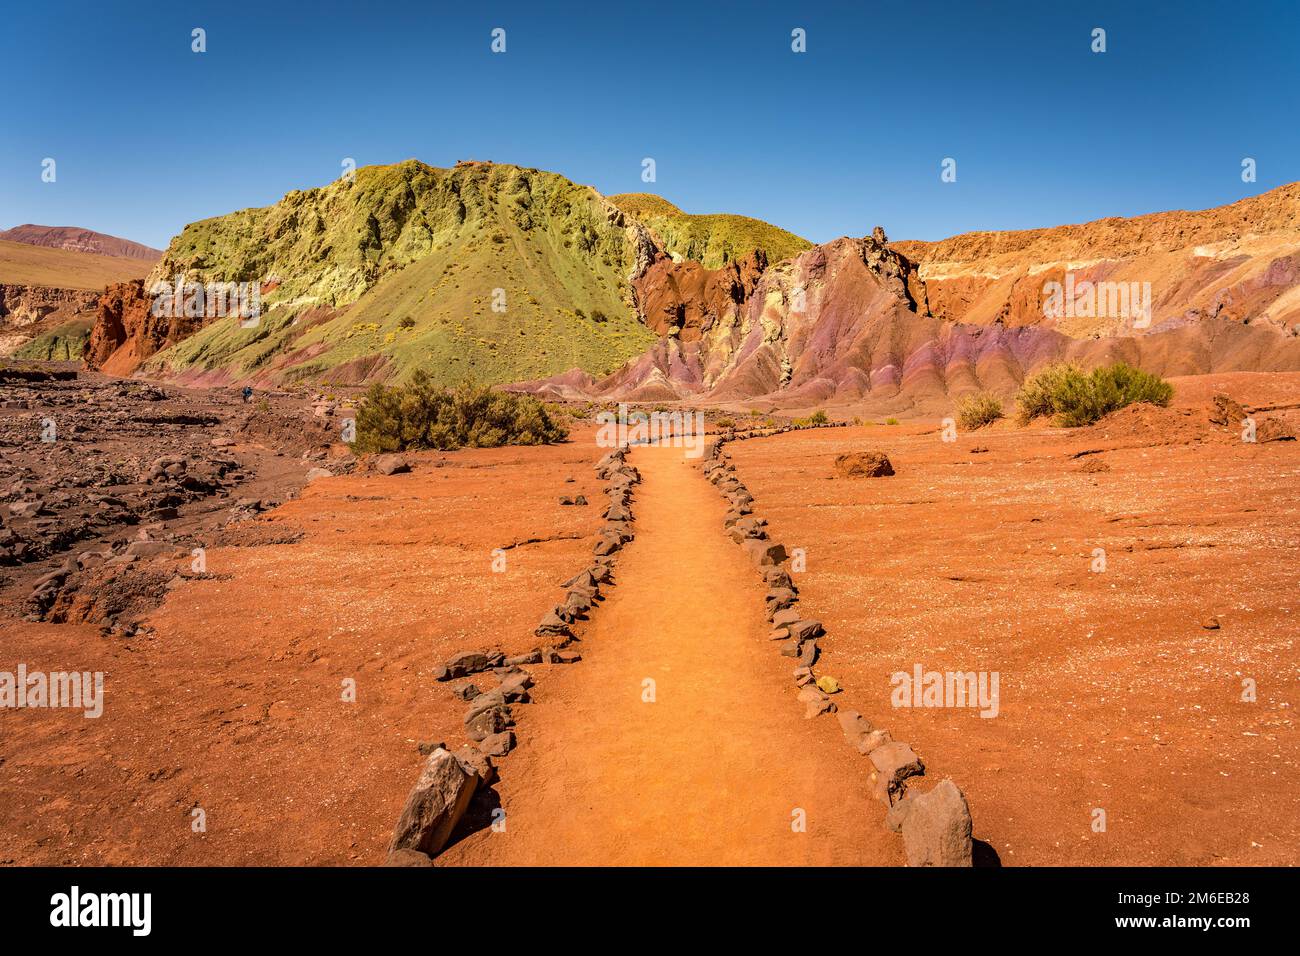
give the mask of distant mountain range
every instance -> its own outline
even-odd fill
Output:
[[[73,226],[48,226],[25,224],[0,232],[0,241],[9,241],[44,247],[116,257],[155,261],[162,255],[162,251],[128,240]]]
[[[1300,185],[1291,185],[1228,206],[1009,233],[974,233],[934,243],[889,241],[878,226],[870,236],[816,245],[766,222],[728,214],[692,215],[653,194],[602,195],[552,172],[479,161],[440,169],[414,161],[362,169],[323,188],[291,192],[278,203],[192,224],[174,239],[147,279],[115,286],[102,299],[86,363],[114,374],[148,373],[197,383],[318,381],[345,384],[401,380],[420,366],[447,383],[472,378],[566,398],[733,401],[789,405],[877,401],[902,407],[950,402],[951,395],[975,389],[1009,392],[1038,364],[1062,357],[1087,363],[1124,358],[1165,374],[1300,368]],[[179,274],[193,282],[253,282],[262,291],[262,315],[253,325],[231,318],[152,314],[146,289]],[[1059,287],[1056,313],[1044,306],[1052,287]],[[1145,292],[1151,309],[1137,314]]]

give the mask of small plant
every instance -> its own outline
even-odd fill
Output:
[[[1163,407],[1168,405],[1173,395],[1173,385],[1157,376],[1120,362],[1085,372],[1077,365],[1065,363],[1049,365],[1025,381],[1016,397],[1018,422],[1024,425],[1039,417],[1051,416],[1058,427],[1078,427],[1091,424],[1113,411],[1134,403],[1146,403]]]
[[[398,321],[398,327],[405,330],[413,328],[416,324],[415,319],[411,316],[407,315]]]
[[[597,323],[606,323],[608,319],[607,315],[601,310],[597,309],[593,309],[591,313],[591,319]]]
[[[899,425],[899,420],[894,417],[890,417],[885,420],[885,425]]]
[[[814,427],[827,424],[829,420],[824,410],[819,409],[811,415],[804,418],[795,419],[793,423],[798,428]]]
[[[734,419],[728,418],[717,419],[716,426],[720,429],[731,429],[735,427]]]
[[[957,403],[956,414],[958,425],[965,431],[976,430],[1004,417],[1003,405],[1000,399],[988,393],[980,393],[965,396]]]

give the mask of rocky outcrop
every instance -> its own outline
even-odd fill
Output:
[[[0,283],[0,356],[11,355],[51,325],[93,312],[99,300],[99,292],[18,284]]]
[[[1267,324],[1294,336],[1300,323],[1300,303],[1289,293],[1300,277],[1300,184],[1291,184],[1229,205],[1200,211],[1177,211],[1041,229],[970,233],[935,242],[898,242],[893,247],[920,264],[933,312],[941,319],[983,325],[1046,326],[1076,338],[1119,335],[1136,336],[1157,334],[1170,327],[1207,318]],[[1149,324],[1113,308],[1088,308],[1082,298],[1089,283],[1149,284],[1151,311]],[[1047,283],[1065,284],[1068,275],[1082,307],[1069,309],[1066,315],[1045,315]]]
[[[152,301],[145,290],[147,279],[109,285],[99,300],[95,322],[85,353],[84,360],[87,368],[115,375],[130,375],[141,362],[168,345],[179,341],[198,330],[203,321],[202,317],[189,318],[184,316],[155,316],[151,307]]]
[[[699,399],[734,402],[762,399],[794,407],[866,401],[887,409],[949,410],[953,396],[980,390],[1009,396],[1037,366],[1064,359],[1089,366],[1123,360],[1167,377],[1229,371],[1300,370],[1300,329],[1256,314],[1263,301],[1293,287],[1290,261],[1278,262],[1216,298],[1214,308],[1162,319],[1159,306],[1151,329],[1138,334],[1109,334],[1065,321],[1013,321],[1015,313],[1027,317],[1050,271],[1025,278],[1011,306],[989,319],[977,310],[953,309],[958,286],[933,281],[898,249],[913,251],[916,244],[890,245],[880,230],[868,238],[837,240],[768,267],[751,287],[726,270],[709,273],[695,264],[658,264],[645,273],[647,320],[665,336],[654,347],[608,377],[590,384],[570,378],[527,383],[521,387],[540,395],[640,402]]]

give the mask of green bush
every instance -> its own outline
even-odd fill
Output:
[[[899,425],[899,420],[894,417],[890,417],[885,420],[885,425]]]
[[[1003,405],[1000,399],[988,393],[980,393],[965,396],[957,403],[956,412],[958,425],[965,431],[976,430],[1004,417]]]
[[[813,427],[827,424],[829,420],[824,410],[819,409],[809,416],[804,418],[794,419],[793,424],[797,427]]]
[[[376,383],[370,388],[356,417],[357,437],[354,447],[357,452],[393,452],[411,449],[449,450],[464,447],[496,447],[504,445],[531,445],[555,443],[567,437],[567,429],[555,421],[542,403],[533,397],[498,391],[469,382],[451,390],[435,385],[423,370],[417,370],[408,385],[391,387]]]
[[[1157,376],[1120,362],[1112,365],[1098,367],[1087,373],[1075,364],[1057,363],[1044,368],[1025,381],[1016,397],[1018,422],[1023,425],[1039,417],[1050,416],[1059,427],[1077,427],[1092,424],[1111,412],[1134,403],[1147,403],[1163,407],[1169,404],[1173,395],[1173,385]]]

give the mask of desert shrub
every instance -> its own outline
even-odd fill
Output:
[[[407,315],[398,321],[398,327],[402,329],[408,329],[413,328],[416,324],[415,319],[411,316]]]
[[[890,417],[885,420],[885,425],[899,425],[899,420],[894,417]]]
[[[793,424],[797,427],[813,427],[827,424],[829,420],[824,410],[819,409],[809,416],[802,418],[794,419]]]
[[[1173,386],[1160,377],[1120,362],[1085,372],[1078,366],[1066,363],[1053,364],[1041,370],[1025,381],[1016,397],[1018,422],[1023,425],[1038,417],[1051,416],[1056,424],[1062,427],[1076,427],[1092,424],[1111,412],[1134,403],[1147,403],[1163,407],[1168,405],[1173,395]]]
[[[408,385],[388,387],[378,383],[372,385],[356,417],[357,437],[354,449],[359,452],[388,452],[426,448],[449,450],[464,447],[495,447],[503,445],[538,445],[560,441],[567,437],[567,430],[557,422],[540,401],[530,396],[501,392],[469,382],[451,390],[436,385],[423,370],[417,370]]]
[[[976,430],[1004,417],[1002,401],[988,392],[964,396],[957,404],[956,413],[959,426],[965,431]]]
[[[591,313],[591,320],[597,323],[605,323],[609,320],[607,316],[601,309],[593,309]]]
[[[730,429],[735,427],[735,423],[733,419],[729,418],[722,418],[717,420],[716,425],[719,429]]]

